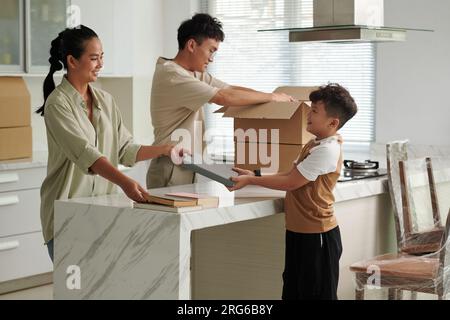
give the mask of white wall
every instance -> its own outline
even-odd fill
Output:
[[[133,131],[136,142],[148,144],[154,140],[150,114],[150,97],[152,81],[155,65],[157,58],[162,55],[164,42],[162,34],[163,26],[163,0],[154,1],[142,0],[134,0],[133,21],[133,57],[133,111]]]
[[[450,100],[448,96],[450,89],[450,0],[385,0],[385,26],[411,27],[433,29],[435,33],[407,31],[407,41],[403,43],[384,43],[378,45],[377,56],[377,96],[376,141],[382,143],[395,139],[408,138],[413,144],[438,145],[450,145]]]
[[[178,50],[177,35],[177,30],[180,24],[185,20],[190,18],[193,14],[198,12],[198,0],[163,0],[163,15],[164,19],[163,24],[164,46],[164,57],[173,58],[176,54]]]

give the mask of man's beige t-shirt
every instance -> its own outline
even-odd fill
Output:
[[[209,102],[220,89],[228,87],[229,85],[213,77],[208,72],[190,72],[171,60],[159,57],[157,62],[153,79],[151,95],[151,118],[154,131],[154,145],[167,144],[174,144],[178,141],[172,141],[171,136],[176,129],[184,129],[191,135],[191,144],[190,148],[194,153],[194,139],[203,139],[204,125],[203,105]],[[154,182],[162,177],[157,177],[158,171],[161,176],[162,167],[170,164],[169,162],[160,159],[152,161],[151,169],[148,176],[147,183],[149,187],[163,186],[168,185],[167,180],[164,184]],[[182,172],[182,168],[176,167],[175,169],[171,168],[169,174],[173,174],[173,170]],[[203,141],[196,141],[196,146],[203,146]],[[155,167],[158,162],[161,168],[158,169]]]
[[[88,117],[86,104],[78,92],[64,76],[61,84],[55,88],[46,101],[44,118],[46,126],[49,156],[48,154],[47,175],[41,187],[41,221],[45,243],[54,238],[54,204],[55,200],[102,195],[114,193],[116,189],[115,185],[102,177],[92,174],[89,169],[96,160],[104,156],[116,167],[120,164],[131,166],[135,164],[137,153],[141,146],[132,142],[132,137],[124,125],[119,111],[111,95],[106,92],[89,85],[93,98],[93,122],[91,123]]]

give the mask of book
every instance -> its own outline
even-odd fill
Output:
[[[204,208],[214,208],[219,206],[219,197],[201,194],[195,193],[180,192],[177,192],[173,193],[168,193],[164,195],[178,197],[190,199],[196,199],[197,203],[198,206],[202,206]]]
[[[188,207],[197,206],[197,200],[195,199],[191,199],[165,195],[151,194],[145,197],[148,203],[154,203],[162,205],[164,205],[172,207]]]
[[[165,205],[158,204],[152,203],[142,203],[134,202],[133,205],[134,208],[151,210],[168,212],[181,213],[194,211],[198,211],[204,209],[200,206],[180,207],[173,207]]]
[[[210,179],[218,182],[226,186],[227,187],[232,187],[234,186],[234,182],[229,179],[229,177],[224,177],[214,172],[213,172],[206,168],[201,166],[201,165],[194,164],[192,159],[189,155],[185,155],[182,162],[181,167],[182,167],[189,170],[206,177]],[[230,177],[232,172],[230,170]]]

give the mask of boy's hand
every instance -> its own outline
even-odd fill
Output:
[[[236,167],[233,167],[232,170],[237,173],[238,173],[239,176],[255,176],[254,172],[250,170],[247,170]]]
[[[249,180],[250,176],[248,175],[242,175],[238,176],[229,178],[236,184],[232,187],[227,188],[229,189],[227,190],[232,191],[238,190],[246,186],[251,182]]]

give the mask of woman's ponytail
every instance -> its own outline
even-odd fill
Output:
[[[57,71],[62,70],[64,66],[63,60],[62,47],[62,37],[63,31],[51,42],[50,57],[48,60],[50,64],[50,68],[49,72],[44,81],[43,88],[44,101],[42,106],[35,112],[42,115],[40,116],[44,116],[44,112],[45,106],[46,101],[51,92],[55,89],[55,85],[53,75]]]

